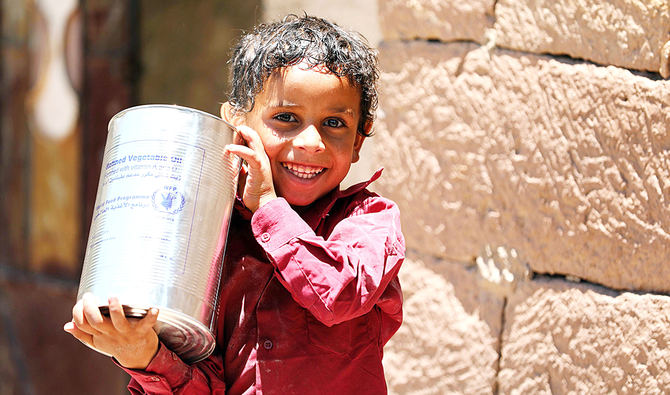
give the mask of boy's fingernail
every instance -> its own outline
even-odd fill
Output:
[[[158,313],[158,309],[154,308],[151,308],[149,312],[150,312],[151,315],[157,315]]]

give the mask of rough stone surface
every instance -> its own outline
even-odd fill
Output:
[[[583,285],[553,279],[528,282],[520,285],[517,292],[508,300],[499,378],[499,394],[506,394],[665,394],[670,393],[670,348],[670,297],[627,293],[618,294],[600,287]]]
[[[611,1],[585,0],[498,0],[495,10],[497,38],[496,43],[500,46],[536,53],[566,54],[572,57],[586,59],[603,65],[614,65],[633,69],[659,72],[663,62],[667,68],[668,55],[661,56],[662,48],[670,39],[670,3],[666,0],[615,0]]]
[[[670,265],[665,264],[670,242],[669,176],[670,172],[670,83],[616,68],[496,49],[489,52],[473,43],[389,43],[381,47],[382,69],[382,94],[375,156],[389,170],[377,183],[377,189],[400,204],[408,246],[428,255],[472,265],[485,244],[516,250],[534,272],[569,275],[618,289],[670,292]]]
[[[425,39],[434,39],[443,41],[470,40],[480,42],[484,39],[485,31],[493,26],[494,21],[493,12],[495,0],[448,0],[444,1],[434,0],[379,0],[379,16],[383,35],[386,41],[397,39],[410,40],[418,38]]]
[[[461,394],[493,394],[498,364],[499,341],[502,325],[503,298],[482,289],[482,280],[473,269],[465,269],[461,265],[414,255],[410,253],[404,263],[400,275],[404,296],[404,324],[385,348],[384,364],[390,394],[421,395],[456,393]]]

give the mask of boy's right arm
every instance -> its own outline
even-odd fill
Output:
[[[174,353],[161,343],[157,354],[145,370],[135,370],[122,367],[131,377],[128,389],[132,395],[143,395],[147,394],[158,395],[176,394],[183,395],[197,395],[202,394],[225,395],[225,384],[223,380],[223,363],[220,355],[214,354],[202,361],[191,365],[185,363]]]
[[[113,356],[117,364],[131,375],[132,379],[128,387],[132,394],[225,394],[225,385],[223,379],[223,364],[220,356],[213,356],[197,364],[189,365],[184,362],[175,354],[160,343],[153,327],[158,317],[158,311],[152,308],[144,319],[127,319],[117,298],[110,298],[109,303],[110,318],[102,315],[92,295],[87,294],[73,307],[73,320],[65,324],[64,330],[82,342],[92,345],[97,349]]]

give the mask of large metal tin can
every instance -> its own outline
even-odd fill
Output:
[[[118,297],[128,317],[143,317],[152,306],[159,309],[158,322],[155,329],[161,341],[188,363],[205,359],[215,348],[215,325],[222,261],[235,194],[241,159],[234,155],[223,156],[223,148],[237,138],[234,127],[212,115],[188,108],[169,105],[146,105],[127,109],[115,115],[110,122],[91,226],[77,298],[81,299],[84,293],[90,292],[98,299],[102,313],[107,313],[107,301],[110,296]]]

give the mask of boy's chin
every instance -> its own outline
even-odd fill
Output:
[[[287,201],[291,207],[295,209],[297,211],[299,211],[306,208],[316,201],[318,199],[310,200],[303,200],[287,199]]]
[[[298,211],[301,207],[303,209],[309,206],[323,196],[304,196],[306,195],[300,196],[279,196],[283,197],[289,204],[289,205]]]

